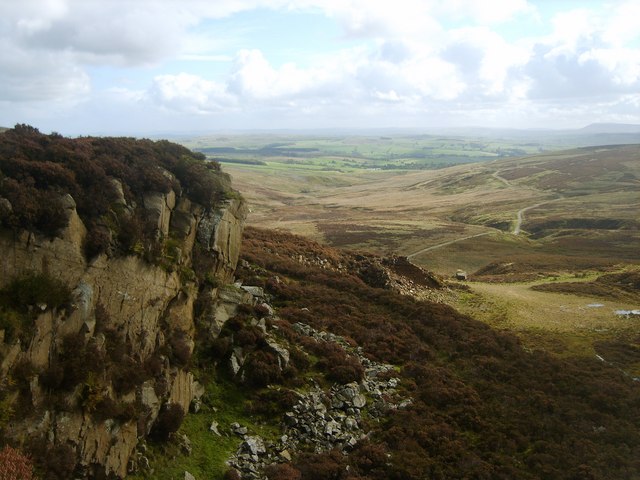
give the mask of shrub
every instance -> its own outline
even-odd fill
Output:
[[[44,371],[40,373],[39,378],[39,382],[41,386],[49,390],[57,390],[61,385],[64,378],[64,368],[57,362],[52,362]]]
[[[160,356],[155,354],[150,357],[144,362],[144,369],[147,374],[151,377],[158,377],[162,372],[163,366],[163,362]]]
[[[274,464],[276,465],[271,465],[265,468],[265,473],[268,479],[269,480],[301,480],[302,476],[301,471],[288,464]]]
[[[315,344],[315,351],[317,355],[321,356],[317,366],[325,372],[329,380],[344,384],[354,382],[358,382],[363,378],[364,370],[358,359],[348,355],[340,346],[333,343],[325,342],[319,342]]]
[[[60,387],[65,390],[70,391],[77,385],[84,382],[89,374],[89,365],[87,361],[86,347],[84,335],[80,333],[76,333],[67,335],[63,338],[58,356],[58,360],[63,371],[63,376]]]
[[[209,349],[210,355],[213,359],[220,360],[226,357],[230,353],[231,349],[231,339],[228,337],[218,337],[212,341]]]
[[[99,254],[107,252],[111,244],[111,232],[105,226],[95,225],[90,225],[83,244],[84,253],[87,259],[91,259]]]
[[[34,478],[33,469],[33,464],[30,458],[18,450],[6,445],[4,447],[0,452],[0,480],[30,480]]]
[[[143,366],[125,355],[121,360],[112,366],[111,374],[114,390],[121,395],[129,392],[142,383],[148,377]]]
[[[5,331],[4,341],[7,343],[12,343],[15,339],[19,338],[21,339],[27,332],[32,321],[27,316],[12,309],[0,307],[0,329]]]
[[[276,418],[294,407],[298,400],[298,397],[294,391],[285,389],[268,389],[259,393],[252,402],[249,409],[251,413],[262,415],[268,418]]]
[[[245,376],[247,383],[252,386],[257,388],[261,388],[281,380],[282,376],[277,357],[273,353],[259,350],[252,353],[249,357],[244,366]]]
[[[76,459],[74,450],[70,447],[66,445],[58,445],[48,449],[45,459],[45,478],[48,480],[66,480],[71,478],[76,464]]]
[[[223,477],[223,480],[241,480],[241,476],[239,472],[235,469],[233,468],[229,468],[225,473]]]
[[[301,455],[300,462],[296,465],[305,480],[342,480],[347,476],[346,465],[346,459],[339,451],[333,450],[329,452],[321,454],[305,454]]]
[[[170,340],[170,344],[173,357],[178,365],[183,366],[187,366],[191,358],[192,350],[190,343],[190,338],[187,333],[181,330],[173,330]]]
[[[69,305],[71,298],[71,291],[67,285],[60,280],[53,277],[46,273],[41,273],[29,272],[22,276],[15,278],[4,288],[0,292],[0,302],[4,305],[8,306],[22,312],[27,312],[29,306],[40,304],[45,304],[50,308],[56,308],[65,307]]]
[[[2,161],[3,180],[0,184],[0,195],[11,203],[11,211],[5,208],[0,214],[0,222],[6,227],[36,230],[54,236],[66,224],[67,218],[61,200],[63,194],[69,194],[75,199],[78,213],[89,231],[85,248],[89,258],[116,246],[111,237],[112,232],[125,253],[141,253],[138,247],[153,239],[154,230],[139,224],[139,210],[129,217],[114,215],[119,219],[106,229],[98,227],[113,212],[124,213],[116,202],[120,197],[112,179],[117,179],[121,184],[125,199],[129,205],[142,205],[143,194],[150,191],[167,193],[171,189],[208,208],[214,203],[230,196],[229,176],[220,171],[219,164],[205,161],[201,154],[192,152],[184,147],[165,141],[136,140],[131,138],[88,138],[69,139],[56,135],[44,135],[32,127],[19,125],[0,136],[0,157]]]
[[[36,375],[36,370],[33,364],[30,360],[23,358],[14,364],[10,373],[11,377],[21,393],[25,394],[30,392],[30,381]]]
[[[151,436],[157,440],[164,441],[168,440],[170,435],[178,430],[184,418],[185,413],[182,407],[179,404],[172,403],[166,404],[159,414],[152,428]]]

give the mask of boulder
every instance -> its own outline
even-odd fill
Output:
[[[255,286],[250,286],[242,285],[244,286],[239,287],[254,297],[259,298],[264,298],[264,292],[263,288]]]
[[[258,436],[247,436],[240,448],[245,452],[251,455],[261,455],[266,453],[266,448],[264,442],[262,438]]]

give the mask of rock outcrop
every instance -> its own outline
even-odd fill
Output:
[[[0,373],[4,379],[18,364],[26,362],[30,365],[30,391],[24,396],[31,404],[20,406],[26,413],[6,426],[5,435],[20,443],[39,436],[53,445],[66,445],[74,451],[77,463],[76,471],[88,476],[100,473],[121,478],[126,475],[128,461],[140,438],[149,433],[164,403],[178,404],[186,412],[204,390],[184,368],[181,359],[193,351],[194,319],[194,303],[200,292],[193,273],[192,259],[196,248],[208,261],[207,280],[222,285],[232,281],[238,257],[246,212],[245,202],[238,198],[208,206],[198,205],[172,189],[167,193],[147,192],[141,206],[146,220],[153,223],[159,244],[172,242],[171,267],[153,264],[137,255],[109,255],[104,253],[88,261],[83,250],[87,229],[78,215],[74,200],[68,194],[63,200],[68,218],[67,227],[54,238],[26,231],[0,231],[0,289],[27,272],[46,274],[68,285],[72,292],[72,304],[64,309],[53,309],[48,305],[32,306],[41,312],[36,316],[32,336],[26,344],[17,339],[8,339],[1,329],[0,358]],[[122,358],[145,374],[143,380],[131,388],[118,387],[109,368],[100,376],[87,378],[63,393],[65,409],[50,404],[46,385],[42,385],[43,373],[53,371],[66,338],[80,334],[82,339],[81,348],[88,348],[107,359],[114,348],[123,348]],[[101,418],[95,414],[95,402],[102,406],[107,402],[142,412],[129,415],[118,414],[113,418]],[[224,288],[203,290],[216,303],[225,304]],[[120,193],[116,202],[122,208],[133,211],[136,205],[127,205],[121,184],[115,179]],[[216,320],[219,324],[228,318],[216,313]],[[114,346],[114,338],[121,342],[121,347]]]
[[[396,372],[392,365],[375,362],[366,357],[360,347],[354,347],[341,336],[317,330],[303,323],[295,323],[292,328],[298,333],[319,342],[335,343],[360,361],[364,368],[364,378],[358,383],[334,384],[328,389],[315,385],[298,394],[298,400],[290,411],[285,412],[281,421],[282,434],[277,441],[268,441],[250,433],[246,427],[238,424],[232,425],[232,433],[240,437],[242,441],[236,453],[229,461],[229,465],[241,472],[243,479],[264,479],[262,472],[266,466],[277,463],[290,462],[293,455],[303,450],[319,453],[337,449],[347,454],[367,433],[364,427],[363,416],[374,419],[384,416],[385,412],[411,405],[411,399],[402,396],[396,391],[401,379],[391,375]],[[285,350],[280,344],[278,349]]]

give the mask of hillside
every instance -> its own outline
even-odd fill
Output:
[[[637,193],[640,180],[640,148],[636,145],[587,148],[478,163],[432,171],[394,173],[378,171],[355,173],[325,173],[322,182],[317,178],[320,173],[305,176],[298,171],[271,171],[258,166],[225,165],[225,170],[231,173],[238,188],[245,192],[252,205],[251,224],[288,230],[337,246],[366,249],[373,252],[412,255],[413,261],[450,276],[457,269],[475,271],[493,262],[518,262],[525,271],[554,271],[559,266],[565,269],[599,268],[640,260],[636,246],[638,240]],[[520,235],[513,235],[519,211],[523,211]],[[451,241],[456,243],[429,251],[425,250]]]
[[[30,454],[40,478],[123,478],[131,467],[130,461],[138,443],[148,437],[162,440],[177,429],[191,404],[203,395],[203,388],[188,367],[196,332],[193,305],[201,296],[216,301],[216,286],[233,280],[246,207],[218,166],[176,144],[126,138],[91,138],[69,139],[56,135],[44,135],[31,126],[19,125],[0,136],[0,273],[0,430],[3,442],[17,446]],[[1,476],[9,475],[10,468],[0,463]]]
[[[602,133],[627,134],[640,134],[640,125],[634,124],[605,123],[594,123],[581,128],[580,132],[585,134]]]
[[[640,472],[635,455],[640,437],[633,419],[637,414],[638,386],[615,368],[593,359],[556,359],[539,351],[527,353],[512,334],[496,333],[487,326],[462,315],[446,305],[424,302],[365,284],[371,279],[350,269],[348,255],[287,234],[248,229],[242,254],[249,264],[240,271],[241,277],[264,281],[280,317],[287,322],[304,322],[318,329],[331,331],[353,340],[372,359],[392,362],[398,369],[403,391],[413,400],[409,407],[391,411],[388,420],[371,423],[372,432],[367,443],[359,445],[351,456],[306,455],[294,462],[305,478],[346,478],[345,465],[359,478],[634,478]],[[317,474],[320,464],[326,474]]]
[[[0,249],[0,380],[0,475],[20,464],[45,479],[94,478],[337,480],[488,478],[521,479],[635,479],[640,472],[640,391],[626,369],[636,362],[632,347],[605,340],[597,346],[608,361],[572,355],[562,358],[529,348],[513,334],[496,330],[443,303],[470,290],[414,265],[408,258],[337,249],[280,231],[243,227],[248,208],[219,166],[176,144],[126,138],[66,138],[19,125],[0,136]],[[626,292],[633,275],[604,278],[603,285]],[[445,172],[439,187],[449,189],[451,172]]]

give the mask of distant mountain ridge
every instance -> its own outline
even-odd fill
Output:
[[[640,124],[630,124],[608,123],[592,123],[578,130],[578,132],[587,133],[609,133],[632,134],[640,134]]]

